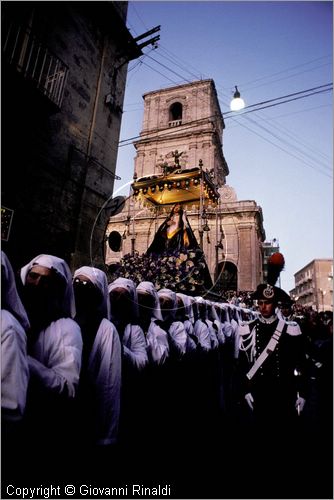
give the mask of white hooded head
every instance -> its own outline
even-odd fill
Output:
[[[152,296],[154,300],[154,305],[151,313],[152,317],[158,320],[162,320],[162,316],[161,311],[159,297],[153,283],[148,281],[142,281],[137,287],[137,292],[141,293],[140,292],[148,294]]]
[[[164,320],[169,320],[173,321],[175,320],[177,305],[177,297],[175,292],[169,289],[161,289],[158,291],[158,295],[160,302],[161,308],[161,312]],[[169,302],[167,303],[165,308],[164,305],[161,305],[161,299],[160,301],[161,298],[164,303],[165,299]]]
[[[196,300],[198,311],[199,316],[204,322],[207,318],[208,320],[207,307],[207,301],[201,297],[197,296],[196,299]]]
[[[72,274],[66,262],[60,258],[52,255],[40,254],[23,267],[21,269],[21,278],[23,285],[26,285],[27,276],[34,266],[40,266],[53,271],[59,277],[63,280],[64,286],[61,299],[60,297],[60,310],[62,317],[74,317],[76,312],[75,307],[75,302],[72,283]]]
[[[88,266],[82,266],[74,272],[73,281],[80,276],[86,277],[99,291],[101,294],[101,303],[96,307],[102,318],[110,319],[110,304],[108,290],[108,285],[106,273],[101,270],[97,268]]]
[[[19,322],[25,331],[29,330],[30,325],[27,314],[20,298],[17,290],[14,272],[12,268],[11,264],[6,254],[1,250],[1,268],[2,290],[2,295],[1,300],[2,304],[2,308],[10,312]]]
[[[182,301],[185,309],[185,313],[191,322],[192,323],[194,323],[194,313],[192,303],[192,298],[189,296],[185,294],[181,293],[178,292],[176,295],[181,298]]]
[[[206,300],[207,305],[208,317],[211,321],[216,321],[214,320],[220,321],[219,318],[218,314],[214,305],[215,304],[210,301]]]
[[[108,289],[110,301],[111,311],[111,319],[113,322],[122,319],[128,319],[127,323],[136,324],[138,317],[138,305],[136,285],[131,279],[119,277],[108,285]],[[124,302],[121,298],[122,292],[123,291],[127,292],[126,305]],[[126,314],[126,318],[119,318],[125,314]],[[120,298],[121,302],[117,302]],[[116,292],[120,292],[119,294]]]

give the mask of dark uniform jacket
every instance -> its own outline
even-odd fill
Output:
[[[239,325],[237,338],[238,344],[238,354],[237,369],[240,394],[241,401],[247,393],[251,393],[254,399],[254,415],[259,418],[282,421],[282,419],[289,418],[296,414],[295,403],[298,396],[306,399],[307,393],[305,371],[306,358],[300,329],[296,322],[284,322],[284,327],[278,343],[275,349],[266,359],[250,381],[246,376],[256,360],[266,347],[277,327],[279,320],[277,316],[270,324],[263,319],[257,319],[251,322]]]

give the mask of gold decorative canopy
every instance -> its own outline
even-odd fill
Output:
[[[214,205],[218,202],[219,194],[209,173],[202,170],[201,166],[196,168],[184,169],[178,169],[170,172],[166,169],[163,174],[143,177],[135,180],[132,184],[133,194],[135,198],[147,201],[156,206],[161,205],[171,205],[177,203],[185,203],[190,202],[194,204],[200,203],[201,197],[204,204],[210,200]]]

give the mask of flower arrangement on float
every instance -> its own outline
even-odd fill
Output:
[[[134,255],[130,254],[124,255],[120,261],[118,267],[110,272],[110,276],[111,280],[121,277],[132,279],[136,285],[143,281],[150,281],[154,283],[156,289],[168,288],[176,292],[180,292],[191,295],[198,295],[205,291],[204,283],[205,285],[204,273],[206,265],[203,252],[199,249],[187,252],[178,251],[170,252],[165,252],[159,255],[151,254],[151,255],[135,253]]]

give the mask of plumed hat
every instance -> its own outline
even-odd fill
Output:
[[[291,299],[289,295],[283,290],[275,285],[285,264],[284,256],[281,253],[277,252],[272,254],[268,260],[268,266],[267,283],[263,283],[257,286],[256,291],[252,295],[252,300],[270,300],[278,305],[279,302],[284,303],[291,303]]]
[[[291,303],[291,299],[289,295],[285,291],[278,287],[268,284],[259,284],[256,290],[252,295],[252,300],[270,300],[276,303]]]

